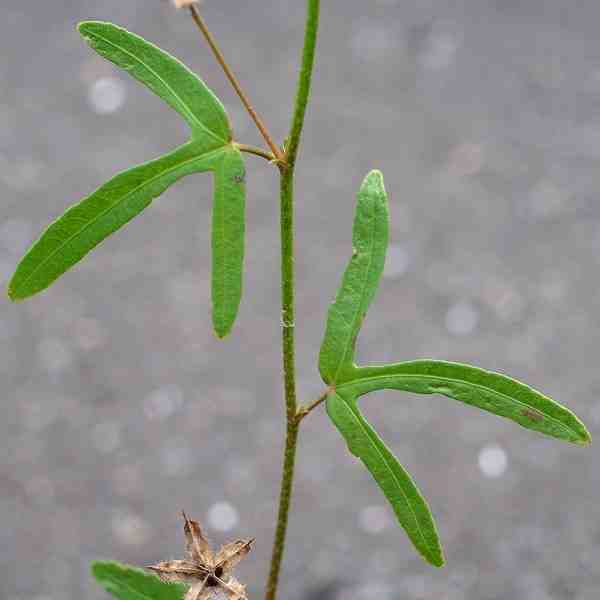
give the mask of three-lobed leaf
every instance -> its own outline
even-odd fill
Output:
[[[512,420],[529,429],[576,444],[588,444],[591,439],[586,427],[571,411],[528,386],[501,374],[462,364],[431,360],[420,360],[389,365],[358,367],[354,361],[356,340],[365,315],[376,292],[383,269],[388,242],[389,218],[387,199],[381,174],[375,170],[366,177],[359,191],[353,234],[353,255],[344,274],[338,294],[328,313],[326,330],[319,357],[319,367],[322,378],[328,385],[327,412],[346,441],[351,452],[362,460],[392,506],[399,522],[423,557],[435,566],[443,565],[443,555],[436,528],[427,504],[409,476],[359,411],[357,400],[364,395],[381,389],[394,389],[423,394],[440,394]]]
[[[157,577],[139,569],[113,561],[98,561],[92,563],[92,574],[98,583],[108,592],[119,600],[183,600],[187,585],[175,583],[167,583],[162,581]]]
[[[123,69],[158,95],[187,120],[191,130],[191,140],[176,150],[157,159],[119,174],[82,201],[70,208],[45,231],[21,260],[9,284],[8,293],[11,300],[22,300],[44,290],[107,237],[119,229],[138,214],[177,180],[192,173],[212,171],[215,177],[213,210],[212,255],[213,326],[217,335],[222,338],[229,333],[235,320],[241,300],[244,250],[245,190],[245,171],[243,159],[237,145],[232,142],[232,133],[224,107],[202,80],[175,58],[137,35],[110,23],[89,21],[79,24],[79,31],[94,50]]]
[[[363,462],[390,503],[400,523],[417,549],[428,562],[438,567],[444,564],[443,552],[433,517],[427,503],[409,475],[390,451],[359,410],[352,388],[343,386],[353,380],[356,369],[354,355],[357,336],[369,306],[375,295],[384,266],[389,234],[389,219],[388,202],[382,174],[378,171],[371,171],[364,180],[359,190],[353,230],[353,253],[335,300],[328,312],[326,331],[319,357],[319,367],[322,378],[330,387],[327,403],[327,413],[346,441],[349,450]]]

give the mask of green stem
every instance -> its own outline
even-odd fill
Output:
[[[275,600],[277,593],[279,578],[285,543],[292,492],[298,435],[298,422],[288,422],[287,428],[284,458],[283,475],[282,475],[277,526],[272,555],[266,591],[266,600]]]
[[[291,128],[286,145],[286,157],[288,165],[293,168],[296,160],[301,138],[311,87],[314,66],[316,46],[319,25],[320,5],[320,0],[307,0],[307,15],[302,63],[297,86],[295,109]]]
[[[280,165],[281,176],[280,191],[281,259],[282,321],[282,343],[284,382],[287,426],[283,470],[281,482],[278,515],[270,568],[266,591],[266,600],[275,600],[276,598],[288,524],[294,476],[294,469],[297,446],[299,423],[297,412],[295,366],[295,316],[294,293],[295,282],[294,259],[294,171],[310,93],[314,63],[320,11],[320,0],[307,0],[307,15],[301,68],[299,76],[292,124],[286,145],[285,165]]]

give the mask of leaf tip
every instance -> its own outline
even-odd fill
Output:
[[[592,441],[592,437],[586,427],[582,424],[582,430],[581,430],[579,438],[575,443],[582,446],[587,446],[591,445]]]
[[[76,27],[78,32],[85,41],[91,44],[93,37],[94,33],[98,33],[99,28],[110,26],[117,27],[112,24],[108,22],[89,20],[78,22]]]
[[[15,293],[14,289],[9,285],[6,290],[6,292],[8,299],[12,302],[17,302],[18,300]]]
[[[424,558],[427,563],[437,568],[441,568],[446,565],[446,561],[443,547],[434,522],[435,532],[434,538],[430,540],[425,547],[417,548],[422,557]]]
[[[380,170],[376,169],[373,169],[367,174],[366,179],[383,183],[384,179],[383,174]]]
[[[580,446],[589,446],[592,441],[592,437],[589,431],[584,423],[574,414],[570,412],[570,415],[574,421],[571,424],[570,430],[573,435],[567,440],[573,443]]]
[[[82,21],[77,24],[76,28],[80,35],[85,38],[89,35],[90,31],[89,31],[92,26],[93,28],[94,23],[98,23],[94,21],[85,20],[87,21]]]
[[[90,562],[90,571],[93,577],[98,580],[102,579],[102,574],[103,570],[112,565],[117,564],[111,562],[105,561],[95,560]]]
[[[379,170],[376,169],[369,172],[364,179],[362,184],[362,188],[385,193],[385,189],[384,178],[383,173]]]
[[[213,327],[215,335],[217,339],[222,340],[230,334],[233,327],[233,323],[226,324],[220,323],[213,323]]]
[[[446,562],[443,550],[440,546],[432,556],[428,558],[429,563],[433,566],[437,568],[441,568],[445,566]]]
[[[19,293],[17,287],[15,280],[15,275],[13,275],[7,286],[6,291],[8,297],[11,302],[15,303],[25,299],[25,295]]]

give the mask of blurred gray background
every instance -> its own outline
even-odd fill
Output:
[[[469,362],[516,376],[572,407],[595,434],[600,426],[599,320],[600,230],[600,6],[596,0],[376,0],[324,1],[320,52],[298,176],[298,374],[301,400],[315,399],[322,389],[315,364],[326,312],[350,252],[354,193],[367,170],[382,168],[392,200],[392,245],[383,283],[359,340],[362,362],[430,357]],[[0,300],[0,369],[3,397],[0,425],[0,600],[104,599],[88,573],[89,560],[109,557],[139,565],[182,555],[181,508],[203,521],[216,543],[238,536],[256,536],[256,549],[239,569],[253,599],[261,594],[271,543],[283,438],[280,363],[277,176],[273,168],[249,156],[247,276],[240,318],[231,337],[220,343],[212,334],[209,315],[209,228],[212,183],[208,174],[185,179],[42,295],[18,306]],[[312,414],[302,432],[297,484],[280,598],[292,600],[528,600],[597,599],[600,591],[600,478],[598,445],[585,449],[563,445],[448,399],[381,392],[363,401],[363,408],[420,485],[438,520],[449,564],[436,572],[418,558],[367,472],[351,458],[323,411]],[[187,138],[183,120],[144,88],[94,54],[78,37],[74,24],[85,18],[112,20],[158,43],[195,69],[227,104],[239,141],[261,143],[187,15],[158,0],[55,0],[51,2],[2,2],[0,25],[0,274],[5,284],[23,251],[53,217],[122,169],[157,156]],[[287,133],[304,13],[302,0],[208,0],[204,12],[234,68],[278,139]]]

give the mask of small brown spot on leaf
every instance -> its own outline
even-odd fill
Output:
[[[544,419],[543,415],[540,412],[533,409],[525,409],[522,411],[522,415],[527,417],[533,421],[538,422],[542,422]]]

